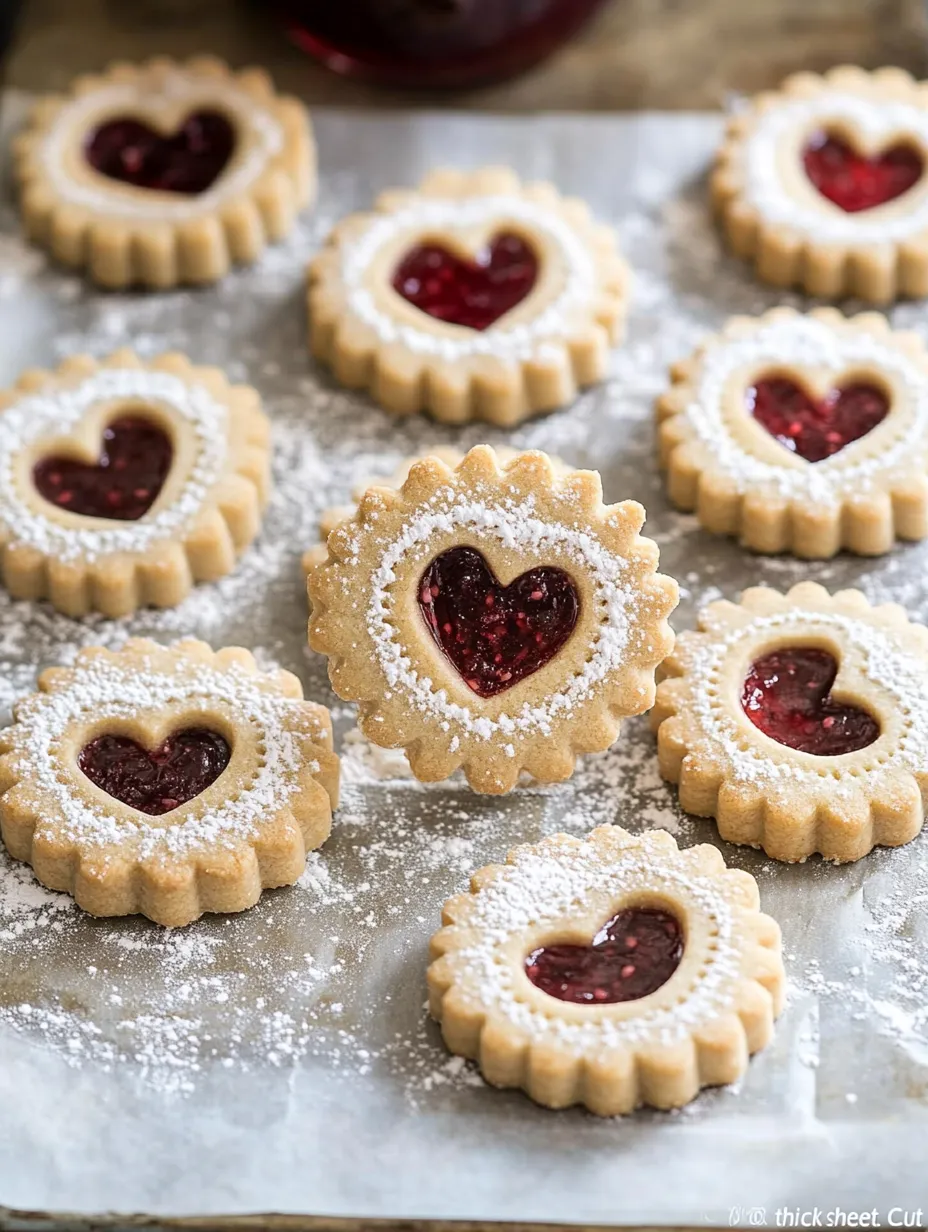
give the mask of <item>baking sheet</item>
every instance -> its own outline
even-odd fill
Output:
[[[612,752],[588,761],[570,784],[496,800],[475,797],[459,782],[425,789],[405,778],[400,757],[373,751],[354,731],[350,707],[336,706],[346,783],[333,837],[297,887],[268,894],[252,912],[168,934],[142,920],[95,922],[34,883],[28,870],[0,860],[0,1203],[13,1208],[169,1215],[276,1211],[324,1215],[606,1223],[776,1224],[778,1208],[855,1210],[928,1207],[924,1165],[928,1127],[928,867],[926,838],[844,868],[779,866],[750,851],[720,845],[729,861],[759,876],[764,907],[782,922],[792,993],[773,1045],[756,1059],[739,1088],[707,1093],[685,1111],[602,1121],[576,1110],[555,1114],[483,1085],[473,1068],[448,1057],[424,1014],[426,949],[444,898],[464,886],[470,870],[561,827],[580,834],[601,821],[670,828],[682,842],[716,841],[712,823],[687,820],[659,776],[645,720],[631,721]],[[762,580],[783,588],[804,577],[897,599],[928,619],[927,547],[907,547],[878,562],[843,559],[822,565],[751,557],[669,509],[653,461],[652,403],[670,362],[731,313],[760,311],[778,301],[722,253],[706,212],[703,176],[721,127],[718,116],[494,118],[323,112],[316,116],[322,171],[321,203],[287,243],[213,290],[141,296],[98,294],[21,244],[8,204],[0,228],[0,380],[78,349],[100,354],[130,343],[146,355],[175,347],[259,386],[275,424],[277,491],[260,540],[231,579],[200,589],[178,609],[121,622],[73,621],[0,596],[0,706],[32,687],[36,666],[72,656],[81,643],[118,644],[128,633],[245,644],[302,676],[309,696],[332,704],[323,662],[305,650],[306,608],[298,562],[325,504],[344,501],[352,483],[430,445],[512,441],[602,469],[607,498],[642,500],[666,570],[680,580],[684,597],[673,623],[686,628],[700,603]],[[504,162],[587,197],[600,217],[617,223],[636,275],[631,329],[608,382],[569,410],[506,434],[480,427],[445,430],[422,418],[402,423],[334,387],[306,355],[302,267],[332,222],[390,184],[412,183],[434,162]],[[928,334],[928,306],[900,307],[897,321]],[[21,116],[24,99],[7,96],[6,129]]]

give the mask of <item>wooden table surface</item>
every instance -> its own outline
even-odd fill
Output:
[[[437,101],[456,107],[503,111],[715,108],[730,90],[750,92],[776,83],[788,72],[801,68],[821,70],[837,63],[900,64],[920,76],[928,76],[928,0],[615,0],[569,45],[545,63],[515,81],[473,91],[439,96],[378,91],[331,75],[291,47],[272,19],[261,12],[271,6],[226,0],[25,0],[22,15],[4,67],[8,85],[39,90],[59,89],[78,71],[98,68],[114,57],[139,58],[158,52],[180,55],[210,50],[237,64],[262,62],[274,72],[280,86],[313,102],[337,105],[435,105]]]

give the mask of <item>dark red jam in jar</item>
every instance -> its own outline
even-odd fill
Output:
[[[541,59],[570,37],[606,0],[277,0],[276,8],[297,45],[334,70],[388,85],[404,87],[462,87],[514,75]]]

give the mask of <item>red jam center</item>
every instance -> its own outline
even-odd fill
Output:
[[[785,377],[772,376],[759,380],[746,391],[747,408],[757,421],[784,447],[813,463],[826,459],[867,434],[880,424],[889,412],[890,404],[885,391],[874,385],[862,382],[831,390],[823,400],[815,400],[793,381]]]
[[[830,692],[838,671],[837,661],[829,652],[815,648],[793,647],[771,652],[755,662],[745,678],[742,697],[743,709],[754,725],[777,742],[791,748],[820,756],[835,756],[865,748],[875,742],[881,733],[879,723],[866,711],[848,703],[838,703],[832,700]]]
[[[467,684],[478,695],[488,699],[542,668],[561,648],[573,632],[579,613],[579,596],[569,575],[557,567],[540,567],[522,574],[506,587],[500,584],[479,552],[466,546],[443,551],[426,569],[420,581],[418,604],[433,638]]]
[[[136,417],[123,417],[111,422],[103,433],[103,446],[99,461],[89,464],[67,456],[53,456],[41,459],[34,467],[33,481],[37,490],[44,499],[62,509],[81,515],[127,521],[138,520],[147,512],[159,494],[170,469],[174,449],[166,432],[151,421]]]
[[[474,262],[462,258],[436,243],[423,244],[415,247],[405,255],[394,273],[393,287],[401,296],[423,312],[440,320],[480,331],[485,330],[524,299],[534,287],[538,273],[538,261],[535,252],[523,238],[515,234],[505,233],[495,237]]]
[[[680,924],[673,914],[661,909],[633,907],[621,911],[607,922],[589,945],[564,944],[541,947],[530,954],[525,961],[526,974],[533,984],[547,994],[563,1001],[581,1004],[609,1004],[634,1000],[647,996],[663,986],[676,970],[682,958],[684,945]]]
[[[104,734],[94,739],[83,748],[78,759],[79,768],[94,784],[111,796],[148,815],[162,815],[198,796],[220,776],[229,763],[232,751],[226,740],[216,732],[201,728],[189,728],[174,734],[153,751],[147,750],[129,737]]]
[[[230,121],[221,113],[205,110],[192,113],[175,133],[168,135],[161,134],[135,118],[123,117],[105,122],[91,134],[85,146],[85,156],[89,164],[102,175],[142,188],[193,196],[206,191],[216,180],[228,164],[236,145],[236,133]]]
[[[894,200],[914,186],[924,174],[924,161],[920,152],[910,144],[900,142],[872,157],[861,154],[840,137],[823,132],[816,135],[803,150],[803,164],[807,177],[822,195],[846,212],[851,213],[870,209]]]

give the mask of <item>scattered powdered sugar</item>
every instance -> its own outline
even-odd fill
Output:
[[[687,854],[669,853],[648,834],[622,848],[612,835],[608,844],[591,841],[572,847],[545,845],[517,849],[515,862],[501,871],[475,895],[462,928],[466,941],[452,950],[453,986],[472,1004],[505,1018],[532,1041],[563,1044],[578,1050],[679,1042],[699,1026],[732,1009],[744,964],[743,939],[738,936],[732,910],[721,884],[713,875],[699,872]],[[675,986],[632,1014],[624,1003],[612,1014],[602,1008],[589,1020],[542,1009],[537,998],[524,996],[521,966],[512,962],[512,937],[537,937],[549,928],[555,933],[565,920],[594,900],[611,910],[642,895],[670,901],[684,918],[687,936],[699,935],[695,920],[699,920],[713,941],[699,956],[688,955]],[[680,986],[682,977],[697,962],[699,975]]]
[[[154,857],[179,856],[221,848],[233,850],[254,839],[299,789],[302,770],[318,771],[318,764],[304,762],[302,739],[314,732],[312,714],[300,701],[280,695],[263,678],[250,674],[234,663],[222,669],[183,659],[181,643],[178,658],[168,666],[161,658],[134,656],[123,661],[98,657],[82,659],[48,691],[34,693],[17,708],[17,723],[7,731],[13,770],[22,788],[38,804],[37,834],[74,841],[82,854],[99,847],[130,848],[139,862]],[[175,704],[203,715],[206,726],[215,712],[241,729],[248,727],[260,755],[238,791],[213,808],[200,809],[194,800],[171,825],[152,824],[129,808],[110,813],[93,797],[75,790],[75,770],[59,754],[59,746],[72,731],[111,720],[115,725],[140,716],[156,716]]]
[[[575,329],[577,312],[589,314],[595,305],[597,278],[593,251],[583,235],[554,208],[511,195],[445,199],[425,196],[394,211],[371,215],[366,227],[341,244],[341,275],[351,310],[386,343],[401,342],[415,352],[455,361],[474,356],[489,356],[512,359],[544,358],[547,346],[557,358],[571,329]],[[535,231],[559,253],[565,272],[564,284],[554,299],[531,319],[478,331],[461,329],[419,329],[388,314],[380,305],[368,285],[369,270],[384,248],[407,236],[410,245],[420,242],[423,234],[462,233],[469,229],[490,227],[495,235],[513,229]]]
[[[862,329],[853,330],[808,316],[795,316],[764,323],[751,334],[711,342],[704,354],[693,396],[682,414],[709,451],[713,464],[741,491],[767,489],[772,495],[829,506],[872,488],[875,479],[925,464],[928,453],[928,370],[901,349]],[[812,463],[783,448],[780,464],[753,454],[743,437],[732,433],[725,407],[742,400],[746,373],[749,380],[770,370],[826,372],[836,382],[849,371],[872,370],[892,379],[904,398],[894,402],[885,426],[874,430],[893,434],[876,451],[867,435],[826,459]]]
[[[834,588],[860,584],[872,598],[902,600],[915,615],[928,613],[928,545],[908,545],[878,562],[843,556],[827,563],[750,556],[671,509],[654,462],[653,398],[667,385],[667,367],[733,313],[759,313],[797,297],[765,288],[723,250],[699,180],[721,128],[713,119],[685,132],[664,120],[672,159],[650,150],[647,193],[607,175],[592,192],[595,215],[617,225],[636,267],[628,339],[613,355],[610,379],[563,412],[526,422],[511,434],[476,423],[452,430],[421,416],[398,419],[338,387],[307,358],[304,266],[339,217],[368,206],[377,188],[415,180],[448,152],[410,115],[377,171],[358,165],[356,133],[390,118],[315,117],[326,162],[319,206],[251,269],[235,271],[216,288],[108,296],[35,258],[34,270],[23,269],[25,246],[13,239],[14,272],[44,309],[33,329],[16,299],[0,301],[4,337],[30,328],[6,366],[49,363],[73,351],[103,356],[126,344],[145,356],[176,348],[257,387],[273,424],[274,493],[259,536],[230,576],[195,591],[175,610],[139,612],[129,620],[68,619],[43,604],[16,603],[0,592],[0,708],[33,688],[37,666],[72,661],[81,645],[119,646],[131,634],[169,641],[186,634],[253,648],[264,668],[276,662],[302,676],[308,697],[334,704],[322,660],[305,649],[306,603],[299,555],[316,541],[321,509],[345,502],[356,482],[438,444],[463,450],[483,441],[546,449],[574,465],[601,469],[607,500],[639,499],[649,511],[646,532],[661,543],[662,570],[684,581],[684,600],[672,623],[685,629],[705,602],[763,580],[780,589],[809,576]],[[475,796],[457,779],[436,786],[410,782],[406,761],[355,736],[335,743],[344,758],[344,790],[331,841],[309,860],[299,886],[268,893],[242,916],[204,919],[181,931],[165,931],[140,919],[92,921],[69,898],[42,890],[29,869],[0,856],[0,1037],[16,1034],[49,1053],[48,1083],[60,1090],[59,1059],[81,1071],[112,1115],[107,1068],[157,1094],[198,1092],[216,1071],[259,1071],[269,1103],[297,1070],[311,1091],[342,1082],[352,1099],[439,1106],[484,1120],[490,1144],[496,1112],[537,1129],[543,1115],[528,1103],[484,1089],[471,1065],[449,1058],[424,1012],[427,945],[445,898],[464,889],[472,870],[501,859],[511,847],[562,830],[582,837],[595,825],[614,821],[636,833],[659,827],[676,832],[682,845],[719,841],[713,823],[683,815],[674,789],[661,781],[647,719],[633,719],[611,751],[583,759],[568,784],[522,788],[503,799]],[[857,866],[778,865],[752,850],[723,845],[726,861],[758,877],[764,909],[782,923],[796,993],[771,1049],[753,1064],[737,1096],[721,1106],[705,1093],[692,1107],[693,1118],[725,1118],[730,1132],[754,1116],[793,1129],[798,1118],[844,1117],[849,1083],[858,1097],[855,1116],[881,1118],[916,1088],[924,1069],[916,1046],[926,1047],[925,838],[897,851],[875,851]],[[818,1085],[797,1095],[785,1077],[807,999],[821,1009]],[[923,304],[893,309],[893,324],[926,333]],[[296,1130],[313,1133],[312,1098],[289,1105]],[[337,730],[354,727],[352,708],[337,704]],[[881,1042],[883,1065],[859,1066]],[[0,206],[0,225],[12,237],[14,217]],[[192,1101],[175,1114],[186,1122],[197,1114]],[[546,1119],[574,1131],[570,1116]]]
[[[687,675],[691,688],[692,713],[700,724],[702,752],[736,781],[769,787],[786,780],[801,783],[806,791],[825,790],[832,797],[850,785],[854,791],[861,774],[869,780],[872,791],[879,791],[879,779],[904,771],[920,774],[928,764],[928,666],[922,656],[907,649],[895,632],[871,622],[836,612],[819,612],[799,607],[769,615],[754,616],[719,637],[704,634],[687,648]],[[881,692],[890,694],[901,717],[898,734],[892,742],[885,730],[873,748],[873,761],[863,768],[856,762],[845,776],[833,769],[823,775],[808,755],[774,758],[767,755],[765,740],[748,741],[733,712],[721,677],[731,659],[741,661],[752,647],[769,645],[773,636],[795,637],[798,631],[805,638],[834,640],[853,663]]]
[[[846,212],[825,199],[811,184],[804,186],[800,177],[783,182],[781,152],[785,145],[788,156],[812,133],[837,127],[856,133],[869,145],[880,148],[902,136],[914,141],[919,149],[928,146],[928,108],[894,99],[869,98],[836,89],[828,89],[806,98],[786,101],[755,114],[743,154],[746,197],[764,219],[785,225],[821,243],[883,243],[893,240],[904,240],[928,229],[928,196],[923,191],[903,208],[892,210]]]
[[[153,544],[182,534],[198,515],[209,492],[220,475],[227,456],[227,410],[201,385],[188,383],[168,373],[134,368],[104,368],[74,385],[25,396],[4,410],[0,420],[0,520],[13,543],[31,547],[54,559],[92,561],[117,552],[145,553]],[[21,465],[23,454],[43,438],[55,438],[75,429],[91,409],[107,403],[135,403],[170,409],[192,427],[196,447],[189,473],[177,495],[167,506],[156,502],[151,511],[135,521],[113,522],[108,527],[73,526],[44,513],[42,501],[24,498]]]
[[[110,84],[69,101],[59,112],[42,138],[38,153],[44,173],[60,200],[113,217],[144,220],[185,220],[214,212],[222,203],[252,187],[284,145],[284,131],[275,115],[232,81],[225,82],[176,70],[160,74],[144,73],[136,81]],[[88,134],[104,118],[138,113],[156,115],[167,106],[173,113],[179,106],[185,116],[198,109],[217,109],[231,115],[240,136],[236,161],[213,186],[198,194],[146,194],[106,180],[101,176],[74,176],[70,170],[74,163],[74,147],[82,148]]]

